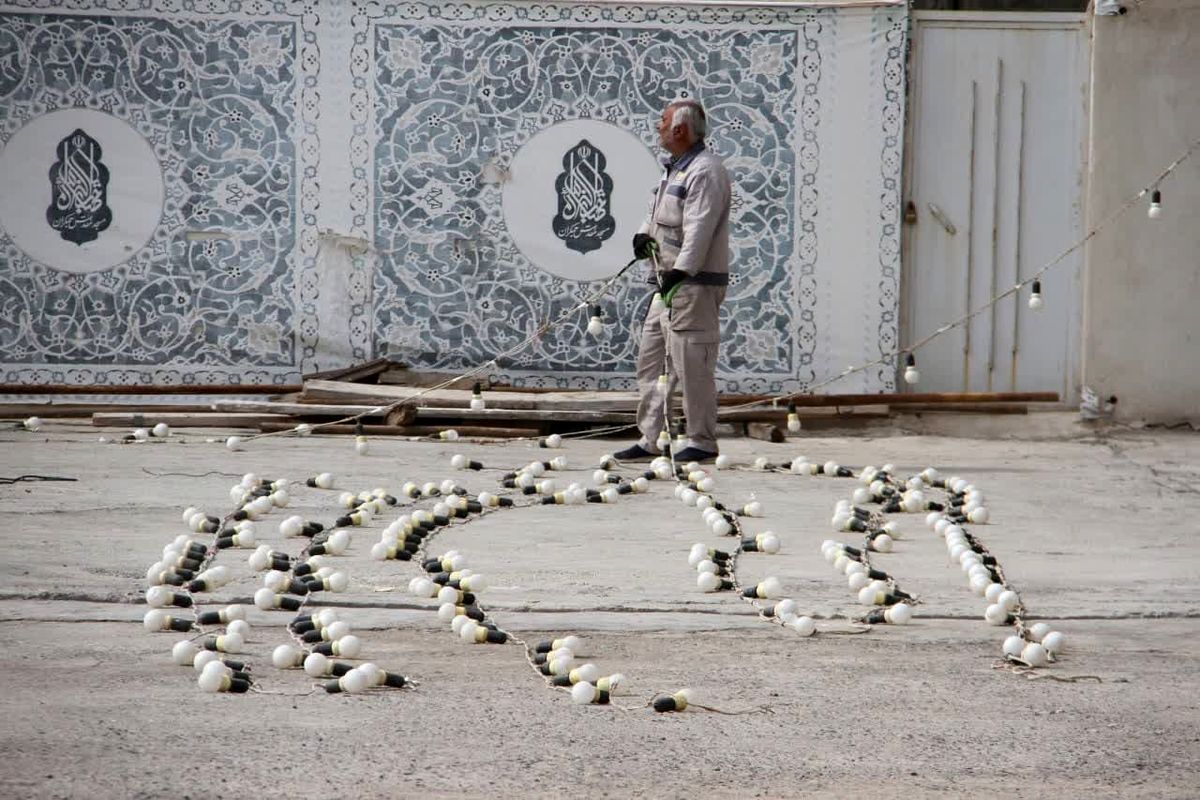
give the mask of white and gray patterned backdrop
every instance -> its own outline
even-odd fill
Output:
[[[794,389],[892,349],[896,342],[906,8],[893,2],[867,8],[530,2],[390,3],[321,0],[29,0],[0,5],[0,370],[6,383],[290,382],[305,372],[382,355],[446,370],[485,362],[582,298],[629,259],[629,235],[656,180],[654,118],[666,101],[683,95],[700,98],[710,113],[710,146],[724,158],[734,180],[733,277],[725,306],[719,376],[729,391]],[[583,314],[495,368],[494,376],[532,385],[622,387],[631,384],[637,318],[645,309],[646,285],[632,273],[601,302],[608,325],[600,340],[587,337]],[[583,199],[609,220],[589,245],[572,247],[553,223],[556,207]],[[889,390],[894,376],[888,368],[832,387],[834,391]],[[569,175],[579,143],[591,170]],[[571,199],[563,195],[584,175],[596,178]]]

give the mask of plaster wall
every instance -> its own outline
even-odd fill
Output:
[[[1157,220],[1147,219],[1148,197],[1099,233],[1087,246],[1084,293],[1083,383],[1102,397],[1117,396],[1116,419],[1157,423],[1200,420],[1200,149],[1161,182],[1164,214]],[[1128,5],[1128,13],[1119,17],[1098,17],[1093,20],[1091,149],[1086,203],[1089,230],[1104,220],[1200,137],[1200,0],[1172,0]]]

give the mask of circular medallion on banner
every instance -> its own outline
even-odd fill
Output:
[[[631,257],[630,241],[644,219],[661,170],[651,151],[631,133],[608,123],[591,120],[573,120],[548,127],[530,138],[514,156],[503,190],[503,211],[507,228],[523,255],[539,268],[566,279],[584,281],[603,279],[616,273]]]
[[[161,167],[149,143],[127,123],[111,115],[87,109],[63,109],[33,119],[14,134],[0,152],[0,215],[0,224],[17,246],[33,259],[52,268],[73,273],[86,273],[110,268],[129,260],[151,238],[163,214],[164,186]]]

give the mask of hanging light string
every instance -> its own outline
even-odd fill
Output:
[[[848,368],[833,376],[808,386],[804,389],[727,407],[731,410],[758,407],[768,404],[772,406],[796,397],[813,394],[818,390],[854,374],[880,366],[894,364],[898,356],[911,356],[938,336],[963,325],[1004,299],[1019,292],[1027,285],[1040,281],[1046,273],[1097,235],[1149,194],[1157,194],[1160,183],[1200,148],[1200,138],[1188,145],[1186,150],[1155,177],[1151,183],[1131,195],[1115,210],[1078,240],[1057,255],[1035,272],[956,320],[942,325],[926,336],[905,347],[869,362]]]

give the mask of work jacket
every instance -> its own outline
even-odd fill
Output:
[[[659,242],[659,270],[676,269],[688,273],[694,282],[712,285],[726,285],[729,268],[729,223],[731,196],[730,179],[721,159],[700,143],[666,164],[658,186],[653,192],[648,215],[640,230]]]

